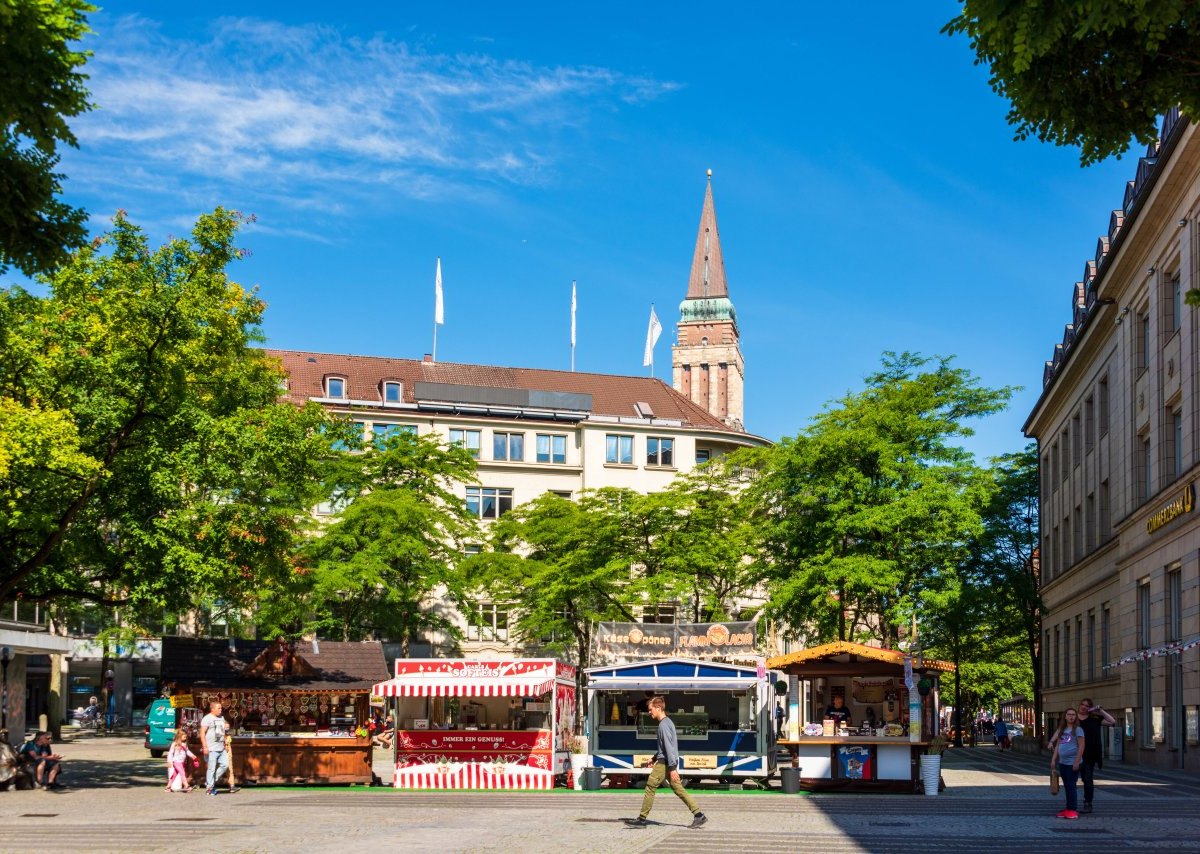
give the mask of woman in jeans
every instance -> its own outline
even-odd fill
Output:
[[[1085,745],[1084,730],[1079,726],[1078,713],[1073,707],[1064,712],[1058,729],[1051,760],[1051,770],[1057,767],[1066,796],[1066,809],[1058,813],[1058,817],[1068,819],[1078,819],[1076,786],[1079,775],[1080,764]]]

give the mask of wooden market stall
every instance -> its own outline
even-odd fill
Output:
[[[198,725],[212,700],[221,700],[231,736],[231,764],[238,783],[372,783],[372,742],[368,728],[371,686],[387,676],[387,666],[380,642],[265,641],[163,637],[162,676],[177,708],[178,723],[191,729],[198,756]]]
[[[394,699],[396,725],[394,787],[409,789],[553,789],[555,776],[566,774],[576,715],[576,669],[553,659],[480,660],[444,659],[397,659],[395,677],[374,687],[375,695]]]
[[[787,674],[806,684],[802,689],[788,692],[792,698],[807,698],[793,707],[787,730],[778,742],[790,751],[793,767],[800,767],[800,786],[805,789],[836,788],[875,790],[917,791],[920,783],[919,760],[939,726],[939,674],[955,670],[952,663],[927,659],[906,662],[905,653],[849,642],[835,642],[768,659],[767,667]],[[845,726],[836,725],[843,709],[849,718]],[[910,679],[913,687],[911,696],[907,686]]]

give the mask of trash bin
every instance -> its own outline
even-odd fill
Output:
[[[801,769],[798,767],[784,767],[780,769],[782,788],[783,793],[788,794],[796,794],[800,792],[800,785]]]
[[[583,768],[582,783],[582,789],[591,791],[600,790],[602,781],[601,771],[600,767],[591,766]]]

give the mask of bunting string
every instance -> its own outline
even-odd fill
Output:
[[[1146,661],[1156,657],[1175,654],[1179,654],[1200,646],[1200,635],[1184,641],[1174,641],[1158,647],[1140,649],[1107,664],[1105,669],[1119,667],[1129,663]]]

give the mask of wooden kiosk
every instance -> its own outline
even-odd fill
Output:
[[[231,737],[231,766],[238,783],[373,783],[372,742],[368,729],[370,688],[388,674],[380,642],[351,643],[322,641],[307,642],[224,640],[164,637],[161,671],[177,705],[178,725],[190,728],[198,757],[198,725],[213,699],[222,702]]]
[[[767,667],[797,678],[791,681],[791,712],[786,730],[778,743],[790,751],[793,767],[799,767],[801,789],[831,789],[919,791],[919,759],[939,725],[939,674],[955,670],[952,663],[927,659],[912,663],[911,670],[918,718],[910,721],[910,699],[906,684],[905,655],[901,652],[849,642],[835,642],[768,659]],[[824,713],[839,695],[851,721],[845,728],[831,726]]]

